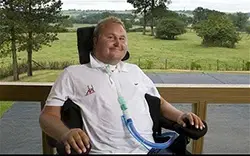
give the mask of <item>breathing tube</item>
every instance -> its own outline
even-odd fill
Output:
[[[118,90],[117,85],[116,88],[118,96],[118,101],[123,114],[121,117],[123,122],[126,126],[131,135],[147,149],[149,150],[151,149],[146,146],[148,146],[155,149],[163,149],[167,148],[173,143],[177,136],[178,135],[174,132],[167,132],[162,134],[162,137],[166,137],[166,136],[170,137],[168,141],[164,143],[157,143],[151,142],[143,138],[138,132],[135,127],[133,123],[133,121],[129,114],[127,108],[128,110],[125,99],[121,96],[121,94]],[[106,72],[108,73],[109,77],[110,78],[111,78],[111,74],[110,67],[108,64],[106,67]],[[116,83],[115,84],[116,86]]]

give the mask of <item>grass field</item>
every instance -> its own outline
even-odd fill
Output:
[[[0,119],[4,113],[11,108],[13,102],[4,101],[0,101]]]
[[[219,65],[221,70],[225,70],[225,65],[228,70],[241,70],[243,63],[250,60],[250,37],[243,34],[243,38],[237,45],[234,49],[214,47],[204,47],[200,45],[201,40],[194,32],[189,32],[183,35],[179,36],[178,40],[171,41],[167,40],[160,40],[148,35],[142,35],[141,32],[135,33],[128,33],[129,46],[129,50],[131,55],[129,62],[140,64],[143,69],[150,63],[150,69],[162,69],[166,67],[169,69],[189,69],[191,62],[195,62],[200,65],[202,70],[217,70],[217,60],[219,60]],[[44,46],[39,52],[33,52],[33,60],[38,61],[74,61],[78,64],[78,56],[76,38],[76,32],[71,32],[69,33],[62,33],[58,34],[59,40],[53,42],[51,47]],[[11,57],[0,59],[0,67],[4,67],[8,64],[11,64]],[[26,61],[26,52],[19,52],[18,55],[19,62]],[[75,27],[80,27],[83,25],[75,25]],[[165,63],[167,58],[167,65]]]

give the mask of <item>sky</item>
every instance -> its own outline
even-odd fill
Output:
[[[201,7],[219,11],[224,12],[250,12],[250,0],[172,0],[172,3],[168,6],[170,10],[193,10],[198,7],[201,6]],[[63,3],[62,9],[65,10],[69,9],[73,9],[90,10],[90,9],[97,10],[128,10],[133,9],[132,5],[126,2],[128,0],[61,0]]]

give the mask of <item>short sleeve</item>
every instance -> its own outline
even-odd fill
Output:
[[[53,85],[51,89],[45,104],[47,106],[62,106],[67,99],[72,96],[73,96],[74,92],[73,86],[73,82],[70,76],[69,72],[66,67],[64,70],[57,79]]]
[[[142,77],[142,81],[144,85],[145,85],[147,90],[146,93],[151,94],[149,95],[155,96],[159,98],[161,97],[158,90],[157,89],[155,85],[151,79],[138,67]]]

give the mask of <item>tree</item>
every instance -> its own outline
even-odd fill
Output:
[[[62,23],[61,23],[63,27],[73,27],[73,23],[71,19],[66,19],[62,20]]]
[[[199,7],[197,7],[193,12],[193,24],[196,24],[204,20],[207,20],[210,13],[211,14],[216,14],[225,15],[225,13],[214,10],[210,10],[205,8]]]
[[[176,38],[177,35],[180,35],[186,32],[185,27],[185,23],[180,20],[176,18],[164,18],[160,20],[156,27],[156,38],[164,39],[168,39],[172,40]]]
[[[197,7],[193,12],[193,24],[196,24],[203,20],[206,20],[207,18],[207,11],[201,7]]]
[[[0,36],[0,46],[6,48],[5,53],[9,52],[7,51],[10,46],[12,55],[13,65],[14,80],[18,80],[18,69],[16,52],[26,50],[28,55],[27,64],[28,68],[27,73],[28,76],[32,76],[32,52],[37,51],[44,45],[50,45],[50,43],[57,39],[57,33],[59,29],[60,31],[62,21],[69,17],[61,15],[61,6],[62,4],[60,0],[56,1],[57,0],[2,0],[0,3],[1,12],[1,16],[0,29],[1,27]]]
[[[155,13],[157,13],[157,9],[158,7],[161,8],[165,8],[166,10],[167,6],[166,8],[166,3],[169,4],[171,3],[171,0],[151,0],[151,3],[149,3],[150,7],[151,19],[151,25],[150,23],[151,31],[151,35],[154,36],[154,26],[155,24],[154,19],[157,14]]]
[[[204,20],[194,26],[194,28],[198,36],[199,36],[203,39],[202,44],[208,46],[214,46],[227,47],[231,48],[235,47],[235,43],[237,43],[240,39],[239,34],[238,34],[234,25],[227,15],[211,14],[210,13],[207,20]]]
[[[245,30],[249,36],[250,34],[250,25],[248,26],[246,26]]]
[[[178,19],[184,22],[187,27],[188,24],[192,24],[193,19],[192,17],[188,17],[187,15],[175,12],[176,11],[167,10],[166,5],[165,7],[163,6],[159,6],[155,8],[155,22],[157,26],[158,21],[159,21],[163,18],[173,18]]]
[[[146,16],[149,11],[151,0],[127,0],[127,2],[133,5],[133,7],[137,10],[134,10],[134,13],[137,14],[142,14],[143,16],[143,34],[144,36],[146,32],[146,28],[147,20]]]
[[[247,26],[248,18],[249,18],[247,13],[238,12],[235,14],[231,14],[229,15],[232,20],[234,24],[237,28],[239,31],[244,31],[245,27]]]
[[[13,74],[13,80],[15,81],[19,80],[19,76],[17,58],[17,50],[18,40],[23,37],[21,33],[22,31],[20,24],[21,20],[21,16],[19,13],[20,4],[18,0],[4,0],[0,1],[0,45],[1,51],[0,49],[1,56],[5,56],[11,53],[12,60]]]
[[[0,9],[0,15],[3,15],[1,16],[0,17],[0,58],[5,57],[9,54],[11,53],[10,40],[10,38],[6,30],[6,27],[4,23],[5,21],[6,23],[5,19],[4,10],[2,9]]]
[[[185,14],[179,14],[179,19],[183,21],[187,27],[190,23],[191,25],[193,21],[193,18],[189,16],[188,16]]]
[[[50,43],[58,39],[57,36],[57,32],[59,31],[64,20],[68,18],[68,16],[65,16],[61,15],[61,10],[62,2],[59,0],[24,0],[21,4],[22,9],[20,9],[20,13],[22,16],[22,22],[25,35],[23,39],[20,42],[21,45],[20,50],[26,50],[27,52],[27,74],[28,76],[32,76],[32,55],[33,51],[37,51],[44,45],[50,46]]]
[[[150,19],[151,35],[154,35],[154,26],[155,24],[154,19],[157,14],[158,10],[159,11],[158,7],[161,8],[167,8],[166,5],[171,3],[171,0],[127,0],[127,2],[132,4],[135,9],[136,7],[135,13],[139,14],[137,13],[143,14],[144,23],[143,27],[144,29],[143,34],[145,34],[146,27],[147,21],[147,19]]]
[[[167,16],[169,11],[168,9],[167,11],[167,8],[165,4],[157,6],[154,8],[154,14],[153,12],[154,16],[154,21],[155,23],[153,24],[157,25],[157,21],[158,21]],[[151,14],[147,15],[151,18],[152,18],[152,15]],[[150,26],[151,24],[153,22],[150,22]],[[175,13],[176,15],[178,14],[176,13]]]
[[[121,19],[124,24],[126,31],[129,32],[129,29],[132,28],[132,22],[130,20],[122,19]]]

